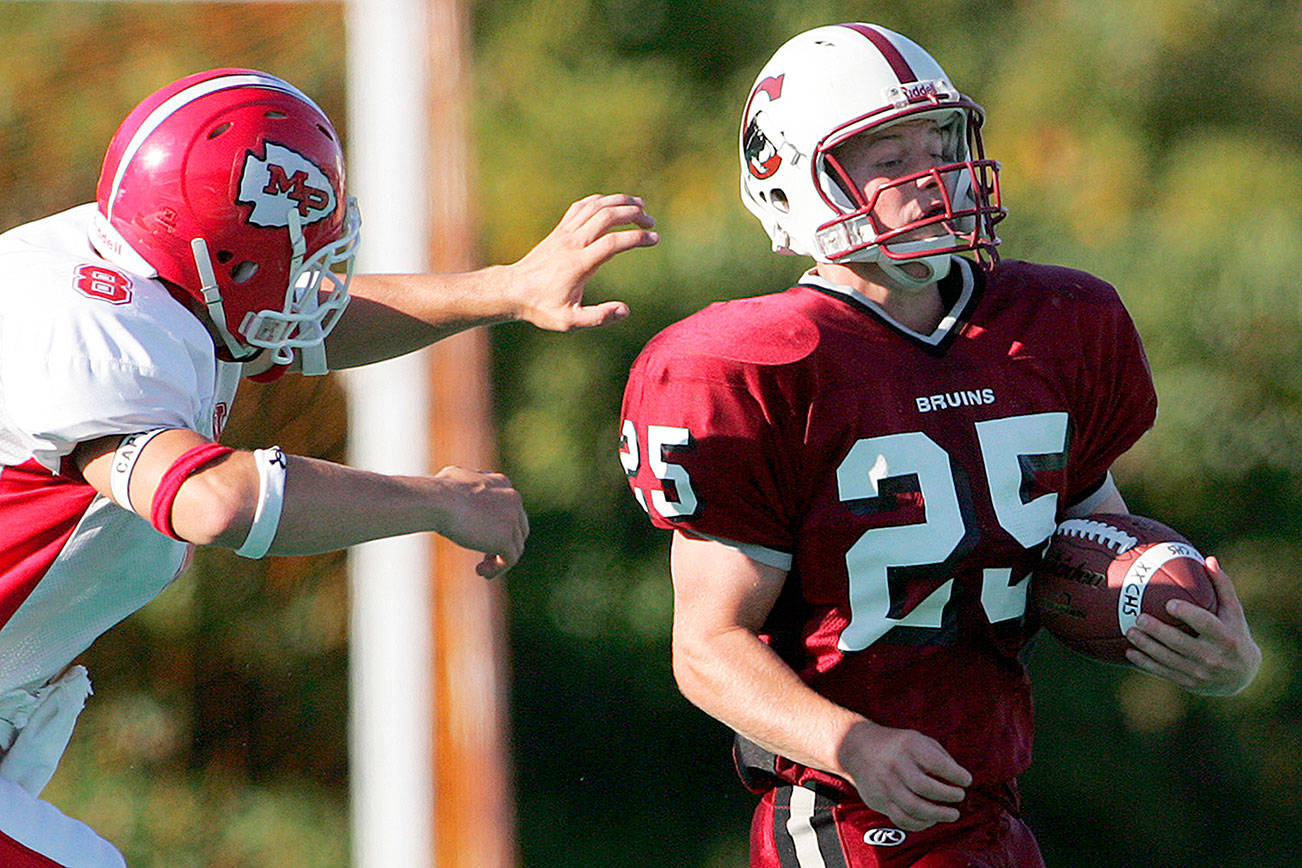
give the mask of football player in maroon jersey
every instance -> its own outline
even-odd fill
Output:
[[[738,733],[734,758],[745,783],[763,795],[751,829],[752,866],[1033,866],[1043,864],[1034,837],[1020,819],[1015,779],[1030,761],[1032,718],[1028,678],[1018,655],[1034,629],[1026,617],[1027,581],[1042,546],[1063,516],[1126,510],[1108,469],[1154,422],[1156,397],[1139,338],[1114,289],[1090,274],[997,259],[998,166],[982,152],[982,109],[955,89],[934,59],[909,39],[874,25],[818,27],[787,42],[761,71],[744,111],[740,142],[742,197],[781,252],[812,257],[817,264],[786,292],[715,304],[656,335],[632,367],[623,402],[620,456],[635,495],[657,526],[673,530],[673,668],[685,696]],[[1213,562],[1221,612],[1180,611],[1199,636],[1145,624],[1136,633],[1135,663],[1192,690],[1231,694],[1249,683],[1260,661],[1230,582]]]

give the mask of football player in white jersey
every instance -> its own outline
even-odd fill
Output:
[[[584,282],[606,259],[658,240],[641,200],[627,195],[590,196],[574,203],[551,234],[515,264],[455,275],[352,275],[360,222],[356,204],[346,196],[341,145],[330,120],[305,94],[279,78],[253,70],[217,69],[182,78],[148,97],[126,117],[108,147],[95,201],[0,234],[0,506],[0,864],[7,866],[108,866],[124,864],[115,847],[38,797],[57,765],[90,688],[85,670],[70,663],[102,633],[152,599],[177,575],[194,545],[224,546],[246,557],[323,552],[398,534],[432,531],[484,555],[477,570],[487,578],[502,574],[519,559],[529,530],[520,496],[503,475],[451,466],[430,477],[389,476],[267,449],[235,451],[218,443],[241,377],[270,380],[290,370],[314,375],[406,354],[465,328],[515,319],[556,331],[602,325],[627,315],[623,303],[583,304]]]

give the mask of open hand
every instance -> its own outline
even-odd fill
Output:
[[[583,302],[584,289],[588,280],[600,266],[618,254],[631,249],[656,245],[660,236],[652,231],[655,221],[646,211],[642,198],[621,194],[602,195],[594,194],[573,203],[554,229],[518,262],[506,267],[511,273],[509,280],[517,297],[517,317],[545,330],[564,331],[605,325],[625,318],[630,311],[623,301],[609,301],[587,306]],[[622,225],[635,228],[613,231]]]

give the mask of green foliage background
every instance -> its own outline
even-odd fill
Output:
[[[1036,765],[1023,781],[1024,797],[1050,866],[1302,865],[1302,589],[1292,565],[1302,546],[1302,292],[1302,143],[1302,7],[1272,0],[1038,0],[887,0],[871,4],[822,0],[485,0],[473,6],[483,261],[518,259],[581,194],[619,190],[643,194],[660,223],[661,245],[614,261],[591,282],[591,297],[627,299],[634,318],[599,332],[556,336],[513,325],[494,330],[495,396],[503,466],[526,496],[534,529],[528,554],[510,577],[512,731],[522,865],[743,865],[751,799],[731,777],[727,733],[679,697],[668,671],[666,538],[650,528],[627,493],[615,452],[619,398],[628,364],[652,333],[712,300],[783,289],[804,264],[774,255],[736,196],[735,120],[758,67],[784,38],[815,24],[868,19],[905,32],[929,48],[959,85],[988,109],[987,151],[1004,163],[1004,256],[1083,267],[1118,285],[1146,342],[1162,401],[1158,426],[1115,470],[1132,509],[1177,525],[1232,573],[1266,658],[1258,681],[1240,698],[1204,701],[1134,672],[1085,662],[1043,638],[1033,654],[1040,722]],[[117,841],[134,866],[347,864],[346,595],[339,556],[253,564],[210,552],[162,598],[109,634],[87,656],[97,690],[48,797]],[[344,127],[342,13],[336,4],[0,3],[0,228],[91,198],[104,143],[132,103],[169,79],[210,65],[250,65],[283,75],[311,92]],[[332,378],[245,389],[230,431],[233,446],[276,442],[304,453],[341,458],[345,439],[340,387]]]

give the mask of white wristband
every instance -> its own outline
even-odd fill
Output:
[[[278,446],[267,449],[255,450],[253,454],[259,474],[259,498],[252,524],[244,543],[235,553],[243,557],[257,559],[266,555],[276,535],[282,514],[287,457]]]
[[[145,445],[163,431],[173,430],[169,428],[158,428],[128,435],[122,439],[113,456],[110,472],[110,483],[112,497],[119,506],[135,511],[129,497],[129,485],[131,476]]]

